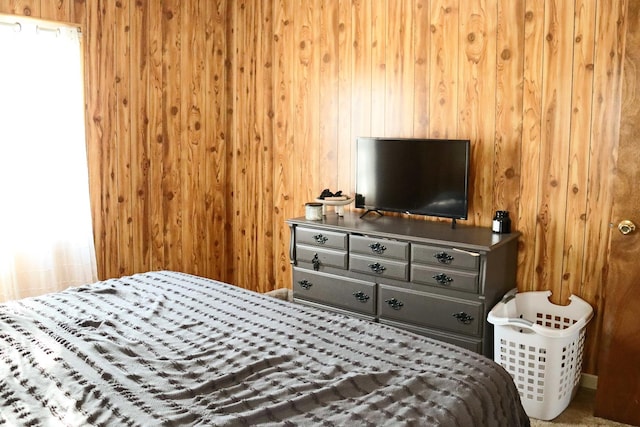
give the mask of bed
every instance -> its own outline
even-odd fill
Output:
[[[385,425],[474,426],[526,426],[530,425],[510,376],[493,361],[465,350],[387,326],[292,303],[205,278],[169,271],[157,271],[104,281],[57,293],[1,304],[0,313],[0,425],[138,426],[175,425],[318,425],[381,426]]]

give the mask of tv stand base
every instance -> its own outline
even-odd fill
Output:
[[[368,209],[361,215],[360,216],[361,219],[368,215],[370,213],[376,213],[380,216],[384,216],[384,214],[380,211],[376,209]]]

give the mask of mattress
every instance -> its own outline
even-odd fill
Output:
[[[473,426],[525,426],[530,425],[511,377],[498,364],[478,354],[385,325],[283,301],[217,281],[176,272],[158,271],[99,282],[57,293],[1,304],[0,314],[0,424],[33,426],[66,425],[142,426],[205,425],[219,426],[254,425],[317,425],[382,426],[386,425]]]

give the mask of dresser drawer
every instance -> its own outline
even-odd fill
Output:
[[[351,254],[349,258],[350,266],[350,270],[371,275],[378,277],[395,279],[404,281],[408,280],[408,262],[399,261],[373,257],[369,256]]]
[[[460,333],[471,336],[480,336],[484,322],[483,311],[483,304],[471,301],[420,292],[383,285],[379,285],[379,314],[381,319],[388,319],[421,326],[436,328],[442,330]]]
[[[299,298],[317,302],[369,315],[375,315],[376,301],[376,288],[374,283],[364,281],[356,279],[340,277],[335,275],[318,273],[293,267],[293,290],[294,298]]]
[[[414,263],[435,264],[436,265],[478,270],[480,262],[480,254],[464,251],[458,251],[447,248],[414,244],[411,248],[411,261]]]
[[[386,324],[411,331],[418,334],[432,338],[439,341],[442,341],[462,347],[474,352],[479,353],[483,352],[483,339],[444,332],[436,330],[398,322],[391,321],[386,319],[381,319],[380,322]]]
[[[465,337],[450,334],[442,333],[432,330],[417,330],[413,332],[415,332],[437,340],[447,342],[477,353],[482,353],[483,340],[476,338],[477,339],[471,338],[465,339]]]
[[[411,264],[411,280],[412,282],[435,286],[441,288],[453,289],[477,293],[478,291],[478,275],[477,271],[457,270],[449,269],[437,266],[432,266],[417,264]]]
[[[409,248],[409,243],[392,240],[351,235],[350,240],[351,252],[385,258],[397,259],[404,261],[408,260]]]
[[[327,248],[347,250],[348,235],[345,233],[301,227],[296,227],[296,243]]]
[[[323,267],[333,267],[343,269],[348,269],[348,255],[346,251],[333,250],[329,249],[306,246],[307,245],[296,245],[296,258],[297,262],[310,263],[313,265],[317,263],[319,270]]]

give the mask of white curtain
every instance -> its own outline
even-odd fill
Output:
[[[8,15],[0,15],[0,301],[42,294],[97,280],[89,194],[84,119],[83,76],[79,30],[75,27]]]

